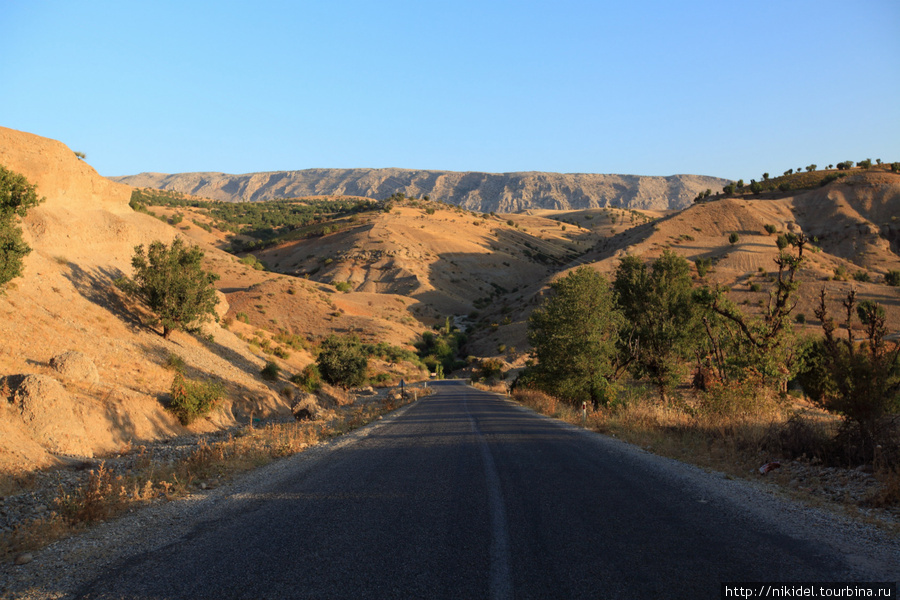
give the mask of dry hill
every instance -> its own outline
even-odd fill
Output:
[[[433,200],[449,203],[480,212],[517,212],[529,209],[549,209],[564,210],[606,207],[664,210],[685,208],[699,193],[708,189],[719,190],[729,181],[719,178],[694,175],[676,175],[665,177],[601,174],[570,174],[531,172],[497,174],[476,172],[426,171],[398,169],[312,169],[306,170],[233,175],[222,173],[194,173],[172,174],[151,173],[111,178],[128,185],[170,190],[226,201],[250,201],[323,195],[360,196],[382,200],[398,192],[411,197],[429,196]]]
[[[820,290],[825,289],[831,301],[832,315],[839,316],[840,302],[851,288],[857,290],[860,300],[870,299],[881,303],[887,311],[889,330],[900,331],[900,288],[886,286],[883,276],[889,271],[900,271],[900,175],[882,170],[854,170],[849,176],[822,187],[761,199],[751,196],[728,198],[697,204],[649,223],[641,224],[606,238],[579,260],[611,276],[622,257],[629,254],[652,260],[668,249],[692,261],[707,259],[712,260],[713,270],[704,279],[694,276],[698,284],[731,286],[730,296],[745,312],[754,313],[765,303],[774,278],[777,234],[788,232],[802,232],[815,241],[799,274],[801,283],[795,315],[802,315],[805,322],[799,329],[811,334],[819,334],[821,329],[813,314]],[[525,343],[524,321],[532,307],[526,303],[508,327],[499,327],[470,351],[490,352],[499,342],[520,347]],[[739,240],[731,245],[728,237],[734,232]],[[767,233],[766,225],[775,228],[776,234]]]
[[[3,400],[0,404],[0,472],[51,464],[61,455],[87,456],[116,450],[131,443],[182,434],[186,431],[162,406],[173,376],[164,366],[170,355],[176,354],[184,360],[189,376],[221,379],[228,389],[228,400],[222,410],[195,426],[194,430],[229,425],[251,413],[271,414],[287,410],[282,400],[257,377],[265,361],[248,350],[247,344],[225,329],[211,327],[212,342],[202,342],[191,336],[177,334],[167,341],[142,323],[140,311],[119,294],[111,282],[129,271],[134,246],[156,240],[171,241],[177,230],[129,208],[130,188],[104,179],[60,142],[0,127],[0,164],[25,175],[47,201],[30,211],[22,224],[26,240],[33,250],[26,258],[24,276],[11,281],[0,295],[0,371]],[[78,353],[80,370],[54,368],[50,360],[70,352]],[[229,263],[237,259],[209,248],[210,260]]]

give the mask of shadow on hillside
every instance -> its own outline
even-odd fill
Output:
[[[134,329],[145,329],[146,327],[140,318],[140,314],[127,304],[124,295],[120,293],[114,284],[115,280],[123,277],[124,273],[117,269],[99,268],[88,271],[73,263],[68,263],[69,271],[63,275],[68,279],[79,294],[96,305],[109,311]]]

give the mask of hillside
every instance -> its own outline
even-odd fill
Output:
[[[476,172],[426,171],[396,169],[311,169],[307,170],[230,175],[223,173],[192,173],[172,174],[150,173],[110,178],[132,186],[171,190],[226,201],[253,201],[323,195],[354,196],[383,199],[399,192],[411,197],[429,196],[431,200],[449,203],[474,211],[511,213],[532,209],[566,210],[605,207],[662,210],[687,208],[698,194],[708,189],[718,192],[728,181],[719,178],[695,175],[676,175],[664,177],[600,174],[571,174],[531,172],[497,174]]]
[[[0,391],[0,473],[56,464],[62,455],[90,456],[118,450],[133,443],[181,435],[188,431],[163,407],[173,375],[164,366],[171,355],[182,357],[189,377],[218,379],[224,383],[229,397],[220,411],[191,427],[193,431],[209,430],[247,420],[248,414],[271,415],[287,411],[284,401],[257,376],[265,361],[231,332],[216,326],[209,327],[210,342],[179,333],[167,341],[142,322],[143,313],[113,287],[113,279],[131,273],[130,261],[135,245],[161,240],[169,243],[178,233],[175,229],[129,208],[130,188],[104,179],[60,142],[0,127],[0,164],[25,175],[47,201],[30,211],[22,223],[24,237],[33,250],[25,259],[24,276],[9,283],[0,294]],[[74,351],[82,354],[96,367],[96,376],[76,377],[53,368],[52,358]],[[236,258],[211,248],[206,249],[211,264],[236,263]],[[220,310],[227,310],[227,302],[221,302]]]

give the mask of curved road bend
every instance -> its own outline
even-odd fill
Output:
[[[721,581],[896,581],[899,561],[888,567],[873,561],[852,545],[828,545],[805,532],[818,528],[825,540],[830,518],[816,513],[816,523],[805,523],[811,511],[790,506],[744,484],[645,453],[618,441],[558,423],[456,381],[434,384],[436,392],[356,441],[322,453],[316,465],[249,494],[238,494],[218,504],[190,534],[163,548],[125,560],[79,590],[76,598],[445,598],[452,599],[567,598],[719,598]]]

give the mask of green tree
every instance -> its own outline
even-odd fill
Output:
[[[732,245],[736,244],[739,240],[739,236],[736,232],[732,232],[729,236],[729,243]]]
[[[23,259],[32,249],[23,241],[21,229],[16,225],[16,217],[24,217],[28,209],[37,205],[44,200],[36,195],[36,186],[29,183],[25,176],[10,170],[0,164],[0,286],[21,275]]]
[[[557,394],[574,405],[588,400],[596,407],[609,401],[615,395],[615,383],[625,366],[619,362],[618,343],[622,318],[614,303],[613,295],[607,280],[591,268],[582,266],[551,284],[552,296],[533,312],[528,321],[528,339],[533,348],[533,357],[538,361],[524,374],[524,381],[551,393]]]
[[[188,246],[177,237],[169,248],[161,241],[152,242],[145,253],[143,245],[136,246],[132,262],[134,279],[123,278],[116,281],[117,286],[142,301],[156,314],[163,329],[162,336],[168,339],[172,331],[179,330],[191,332],[197,332],[201,324],[215,318],[215,307],[217,300],[213,284],[219,276],[202,268],[201,263],[204,253],[196,246]]]
[[[620,337],[631,341],[629,348],[633,354],[632,371],[637,378],[646,377],[656,386],[661,401],[665,402],[672,388],[684,377],[686,361],[692,356],[696,340],[697,324],[690,273],[690,266],[686,259],[666,250],[649,268],[636,256],[627,256],[619,264],[613,284],[618,308],[626,320]]]
[[[360,340],[355,336],[341,336],[331,335],[321,343],[316,362],[320,374],[323,380],[330,384],[346,388],[359,386],[365,383],[368,364],[368,358]]]

